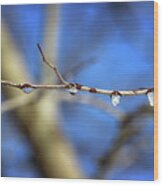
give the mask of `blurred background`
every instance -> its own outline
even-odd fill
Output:
[[[8,87],[2,87],[2,96],[1,100],[2,116],[2,177],[9,177],[87,178],[96,179],[121,179],[144,180],[153,180],[154,167],[153,162],[153,108],[149,106],[148,100],[145,95],[140,96],[122,97],[120,104],[116,107],[112,106],[110,97],[102,95],[97,95],[81,92],[74,96],[63,90],[35,90],[30,94],[25,94],[20,90]],[[42,63],[36,44],[41,44],[49,61],[56,64],[62,74],[68,81],[75,82],[92,87],[107,89],[134,89],[146,87],[153,87],[153,70],[154,66],[153,41],[153,26],[153,18],[154,2],[127,2],[123,3],[100,3],[29,5],[2,5],[2,75],[2,79],[19,83],[24,82],[30,82],[40,84],[59,83],[52,70]]]

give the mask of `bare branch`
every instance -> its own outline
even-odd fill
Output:
[[[65,80],[64,79],[58,70],[56,66],[55,66],[49,62],[48,61],[45,56],[41,47],[38,43],[37,46],[42,57],[43,62],[47,64],[51,69],[53,69],[56,74],[58,78],[63,84],[67,85],[69,83]]]
[[[112,103],[115,107],[120,101],[120,97],[123,96],[130,96],[147,94],[147,96],[151,106],[153,106],[153,96],[154,88],[141,88],[134,90],[114,90],[102,89],[91,87],[86,86],[76,83],[72,83],[65,80],[60,73],[55,65],[49,63],[45,56],[41,47],[38,43],[37,46],[42,57],[43,62],[48,65],[51,69],[53,69],[58,78],[61,82],[63,84],[48,84],[42,85],[27,83],[16,83],[9,81],[5,80],[1,80],[1,84],[6,86],[13,87],[20,89],[22,89],[25,93],[29,93],[33,91],[33,89],[68,89],[69,93],[73,95],[74,95],[79,91],[83,91],[91,93],[108,95],[112,97]]]

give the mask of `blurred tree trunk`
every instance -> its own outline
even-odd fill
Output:
[[[34,99],[33,102],[25,106],[15,109],[14,112],[19,122],[21,127],[25,129],[33,145],[36,152],[36,157],[46,177],[59,178],[82,178],[83,176],[80,169],[73,149],[67,139],[65,139],[64,134],[59,130],[58,123],[58,110],[57,108],[59,103],[55,104],[56,98],[52,97],[47,91],[40,99]],[[24,58],[18,51],[10,34],[5,24],[2,23],[2,79],[11,80],[15,82],[25,82],[29,81],[30,74],[26,71]],[[20,90],[4,87],[3,92],[6,98],[8,99],[19,96],[23,94]],[[34,92],[29,95],[25,95],[29,97],[29,99],[36,94]]]

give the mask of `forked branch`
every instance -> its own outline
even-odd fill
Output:
[[[33,89],[66,89],[68,90],[70,94],[74,95],[79,91],[84,91],[92,93],[101,94],[107,95],[112,97],[112,104],[115,106],[119,104],[121,96],[126,96],[143,95],[143,94],[147,95],[149,101],[151,106],[153,106],[153,100],[154,92],[154,88],[141,88],[134,90],[114,90],[102,89],[91,87],[86,86],[76,83],[72,83],[65,80],[59,71],[57,67],[49,62],[46,58],[40,45],[38,43],[37,46],[41,55],[43,62],[49,66],[55,73],[59,80],[60,80],[61,84],[50,84],[40,85],[28,83],[16,83],[9,81],[5,80],[1,80],[1,83],[2,85],[16,88],[21,89],[26,93],[30,93]]]

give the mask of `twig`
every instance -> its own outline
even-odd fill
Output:
[[[150,88],[148,88],[133,90],[108,90],[104,89],[92,88],[87,86],[83,86],[79,84],[75,83],[61,84],[58,85],[52,84],[41,85],[28,83],[16,83],[9,81],[5,80],[1,80],[1,84],[5,86],[14,87],[20,89],[28,88],[39,89],[69,89],[73,87],[77,89],[78,90],[93,93],[99,94],[112,95],[116,93],[120,94],[122,96],[129,96],[140,95],[145,94],[150,91],[154,89]]]
[[[67,81],[63,78],[61,74],[58,70],[57,67],[50,63],[48,61],[45,56],[41,47],[38,43],[37,46],[39,50],[42,57],[43,62],[48,65],[51,69],[53,69],[56,74],[58,78],[61,82],[63,84],[53,84],[39,85],[28,83],[22,83],[18,84],[10,81],[5,80],[1,80],[1,84],[7,86],[13,87],[21,89],[27,88],[40,89],[73,89],[72,93],[70,90],[70,93],[74,94],[80,90],[80,91],[84,91],[92,93],[110,95],[110,96],[114,95],[125,96],[130,96],[146,94],[149,92],[153,92],[155,90],[152,88],[142,88],[134,90],[111,90],[95,88],[81,85],[77,83],[72,83]],[[75,93],[74,93],[74,89],[75,89]]]
[[[65,80],[64,79],[58,70],[57,67],[50,63],[48,61],[45,56],[41,47],[38,43],[37,46],[42,57],[43,62],[47,64],[50,68],[52,68],[56,74],[58,78],[62,83],[67,85],[69,83]]]

